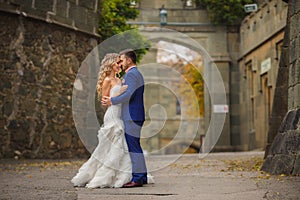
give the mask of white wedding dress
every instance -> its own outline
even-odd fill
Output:
[[[96,188],[113,187],[118,188],[131,181],[132,175],[132,166],[124,133],[124,126],[123,122],[121,118],[121,104],[116,105],[111,105],[107,110],[104,116],[103,124],[98,132],[98,144],[88,161],[83,164],[76,175],[71,181],[75,186],[84,186],[88,188]],[[110,92],[110,96],[115,96],[121,90],[121,85],[115,85]]]

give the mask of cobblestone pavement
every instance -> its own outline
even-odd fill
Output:
[[[120,199],[124,200],[136,198],[145,200],[150,199],[194,199],[213,200],[217,199],[228,200],[234,199],[253,200],[265,199],[270,200],[292,200],[300,199],[300,176],[270,175],[259,170],[263,160],[263,152],[241,152],[237,153],[212,153],[200,160],[198,154],[186,154],[177,159],[178,155],[158,156],[151,156],[147,158],[147,164],[148,168],[155,177],[156,184],[149,184],[139,188],[98,189],[74,188],[69,180],[74,176],[78,169],[85,160],[10,160],[4,159],[0,160],[0,199],[31,199],[65,199],[69,200],[78,199],[103,199],[107,200],[114,199]]]

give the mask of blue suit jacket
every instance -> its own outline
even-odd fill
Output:
[[[144,92],[144,80],[142,75],[138,70],[136,67],[132,67],[125,75],[124,78],[125,82],[123,82],[123,85],[128,85],[128,87],[126,91],[122,94],[116,97],[112,97],[111,100],[112,104],[117,104],[122,103],[122,117],[123,121],[144,121],[145,119],[144,102],[143,96]]]

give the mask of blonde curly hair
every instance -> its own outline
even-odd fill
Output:
[[[98,75],[98,80],[96,89],[98,94],[98,100],[101,100],[102,87],[104,79],[111,74],[112,70],[112,66],[119,56],[119,54],[115,53],[107,53],[103,59],[102,58],[100,69]]]

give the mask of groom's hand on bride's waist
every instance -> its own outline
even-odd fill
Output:
[[[108,106],[112,105],[112,103],[110,99],[111,98],[107,96],[103,96],[101,102],[103,106]]]

